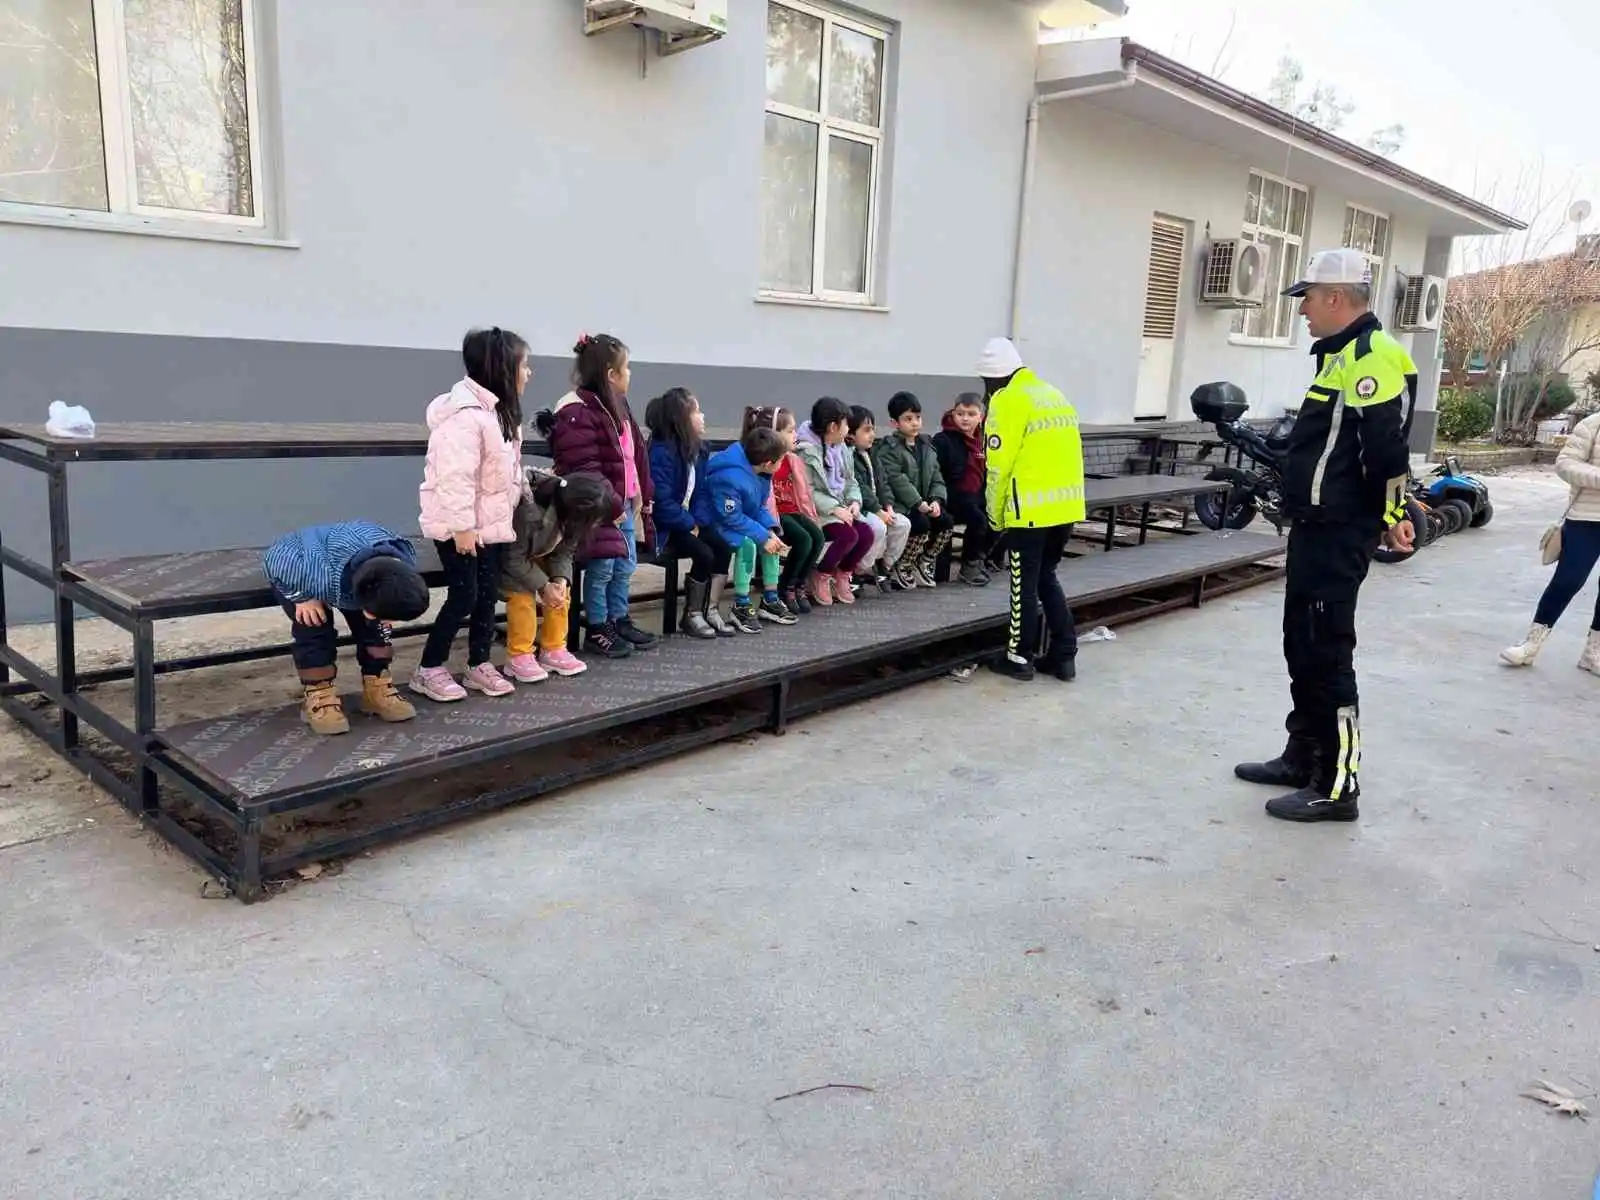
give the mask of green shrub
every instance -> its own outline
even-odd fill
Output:
[[[1536,377],[1520,376],[1507,379],[1507,413],[1527,412],[1526,424],[1533,425],[1564,412],[1578,401],[1577,393],[1565,379],[1552,379],[1548,384],[1543,395],[1530,413],[1526,407],[1533,403],[1533,397],[1539,387],[1539,381]]]
[[[1438,438],[1442,443],[1455,444],[1486,436],[1492,430],[1494,418],[1494,395],[1479,389],[1448,389],[1441,391],[1438,404]]]

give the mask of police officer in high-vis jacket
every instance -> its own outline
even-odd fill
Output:
[[[1291,821],[1357,820],[1362,745],[1354,664],[1356,599],[1379,541],[1399,550],[1409,550],[1415,533],[1404,512],[1409,471],[1409,439],[1418,378],[1412,358],[1371,313],[1372,275],[1368,260],[1358,250],[1338,249],[1314,254],[1303,279],[1283,294],[1298,297],[1312,336],[1317,375],[1303,399],[1288,445],[1284,470],[1284,509],[1293,522],[1288,542],[1283,640],[1293,706],[1287,721],[1288,741],[1280,757],[1267,762],[1239,764],[1235,774],[1250,782],[1297,789],[1266,803],[1268,814]]]
[[[978,372],[990,401],[985,423],[987,467],[986,500],[990,524],[1000,533],[1010,558],[1010,612],[1007,651],[990,664],[999,672],[1025,681],[1040,671],[1066,682],[1075,677],[1076,625],[1057,573],[1073,525],[1085,517],[1083,453],[1077,413],[1062,393],[1025,367],[1014,344],[1004,337],[990,340],[979,359]],[[1048,643],[1040,653],[1040,609],[1048,632]]]

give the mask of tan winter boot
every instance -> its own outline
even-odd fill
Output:
[[[415,707],[400,695],[389,674],[385,673],[375,676],[363,676],[363,690],[360,710],[385,722],[395,723],[413,720],[417,713]]]
[[[1551,632],[1551,626],[1533,624],[1522,644],[1501,650],[1499,657],[1502,664],[1514,667],[1532,666],[1538,654]]]
[[[1577,664],[1579,668],[1593,674],[1600,675],[1600,630],[1590,630],[1587,636],[1586,642]]]
[[[304,699],[302,707],[302,719],[314,733],[321,735],[337,735],[349,732],[350,727],[332,681],[304,685]]]

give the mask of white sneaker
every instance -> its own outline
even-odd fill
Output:
[[[1551,632],[1551,626],[1532,624],[1524,642],[1516,646],[1506,648],[1500,652],[1499,659],[1505,665],[1515,667],[1531,666]]]

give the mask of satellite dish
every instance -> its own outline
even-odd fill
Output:
[[[1587,221],[1592,214],[1593,208],[1592,203],[1585,199],[1576,201],[1570,208],[1567,215],[1569,222],[1580,225]]]

